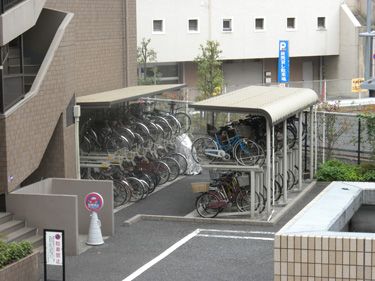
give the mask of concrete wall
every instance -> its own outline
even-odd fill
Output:
[[[8,43],[29,29],[34,26],[45,4],[46,0],[26,0],[28,1],[23,1],[19,4],[13,7],[0,16],[0,45],[2,46]]]
[[[76,74],[75,88],[75,92],[77,96],[100,92],[124,87],[136,85],[137,81],[136,48],[136,37],[135,12],[136,0],[109,0],[105,1],[95,0],[76,0],[72,1],[48,0],[46,6],[71,12],[75,15],[73,21],[75,41],[74,45],[76,56],[74,64]]]
[[[78,202],[77,208],[78,212],[78,216],[79,234],[87,234],[88,232],[90,220],[90,212],[84,207],[84,199],[87,194],[91,192],[97,192],[102,195],[104,202],[102,210],[98,212],[99,219],[101,220],[101,224],[102,234],[106,236],[110,236],[114,234],[114,225],[113,202],[113,189],[111,181],[78,180],[66,179],[53,179],[52,186],[52,193],[57,194],[63,194],[76,195]]]
[[[71,195],[61,195],[49,194],[46,192],[40,193],[40,188],[37,184],[30,187],[28,192],[24,192],[26,188],[19,190],[18,191],[7,195],[7,211],[13,213],[15,219],[27,220],[28,225],[33,226],[38,228],[40,234],[42,234],[43,229],[61,229],[65,231],[66,251],[67,255],[78,255],[78,205],[77,196]],[[49,184],[53,181],[50,179]]]
[[[137,4],[137,22],[138,43],[144,38],[151,38],[151,46],[158,53],[158,62],[192,61],[199,51],[199,45],[208,40],[218,40],[223,51],[221,58],[234,60],[239,59],[274,58],[278,56],[278,40],[284,39],[290,40],[290,55],[294,57],[339,55],[339,38],[340,0],[296,1],[291,0],[283,1],[264,1],[258,0],[254,1],[240,0],[235,3],[223,0],[209,1],[193,0],[188,2],[181,0],[139,0]],[[199,33],[189,33],[187,29],[188,19],[199,19]],[[152,29],[153,20],[164,20],[165,32],[161,33],[154,33]],[[254,23],[256,17],[265,18],[265,30],[260,32],[255,30]],[[232,19],[233,28],[232,32],[222,32],[222,19]],[[296,17],[296,29],[292,31],[286,29],[286,17]],[[317,30],[317,17],[326,17],[326,30]]]
[[[360,280],[364,281],[375,280],[374,266],[375,262],[375,233],[363,233],[345,232],[353,215],[363,203],[370,204],[375,204],[375,183],[333,182],[290,221],[275,235],[274,248],[274,281],[289,280],[341,280]]]
[[[98,192],[103,196],[104,202],[103,208],[98,214],[102,224],[102,234],[106,236],[114,234],[113,195],[113,189],[111,181],[95,181],[56,179],[50,178],[28,186],[8,194],[6,197],[7,211],[13,213],[15,219],[20,219],[25,220],[29,226],[37,227],[40,234],[42,234],[43,229],[61,229],[65,231],[66,245],[66,251],[67,255],[79,255],[78,240],[78,234],[88,234],[90,218],[90,214],[84,206],[84,199],[85,195],[91,192]]]

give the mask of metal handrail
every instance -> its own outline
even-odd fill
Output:
[[[24,0],[0,0],[0,2],[1,14],[2,14],[8,10],[12,7],[23,1]]]

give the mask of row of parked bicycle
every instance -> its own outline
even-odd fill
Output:
[[[189,115],[184,112],[164,112],[150,107],[148,102],[133,104],[125,108],[112,109],[104,111],[100,114],[96,113],[86,116],[86,120],[82,124],[80,131],[80,144],[81,154],[84,155],[95,153],[103,153],[110,154],[118,152],[128,156],[132,151],[131,157],[140,156],[150,153],[156,157],[165,150],[170,146],[174,147],[176,137],[187,132],[190,128],[191,122]]]
[[[266,140],[266,121],[264,117],[258,116],[248,116],[247,118],[232,122],[218,129],[207,123],[207,133],[209,136],[200,137],[193,142],[192,149],[192,156],[195,161],[202,164],[206,164],[234,160],[240,165],[247,165],[251,166],[256,165],[262,166],[265,162]],[[298,137],[297,125],[298,121],[297,117],[292,117],[287,120],[287,145],[290,150],[296,145]],[[275,126],[274,143],[275,151],[280,151],[283,147],[283,126],[282,123]],[[303,139],[306,135],[306,127],[303,123]]]
[[[125,108],[112,109],[100,111],[96,110],[95,115],[89,113],[80,130],[80,137],[81,159],[103,155],[109,155],[113,154],[119,156],[117,164],[99,168],[89,168],[90,164],[80,172],[82,178],[102,180],[112,180],[114,187],[114,206],[117,207],[128,202],[135,202],[145,198],[154,191],[157,186],[176,179],[180,175],[184,174],[188,167],[187,157],[180,153],[176,153],[177,138],[188,131],[192,120],[186,113],[173,110],[167,112],[156,110],[154,102],[140,102],[129,105]]]
[[[129,202],[136,202],[145,198],[154,191],[156,187],[169,181],[173,181],[180,175],[185,174],[188,164],[185,156],[180,153],[171,153],[166,156],[157,160],[150,160],[138,158],[136,160],[136,165],[125,161],[121,164],[114,165],[110,165],[106,167],[94,168],[81,168],[81,177],[85,179],[106,180],[112,180],[114,189],[114,207],[118,207]]]
[[[199,216],[206,218],[212,218],[216,216],[225,209],[232,208],[239,212],[250,212],[251,208],[251,197],[250,180],[248,175],[237,172],[222,172],[217,175],[219,176],[212,177],[210,182],[206,186],[202,186],[199,190],[195,191],[201,194],[196,198],[195,205],[196,210]],[[267,188],[264,186],[258,190],[255,190],[254,205],[254,210],[260,215],[265,209],[267,202]],[[275,177],[275,189],[271,188],[271,204],[273,201],[277,202],[282,196],[284,191],[283,186],[283,175],[279,173]],[[298,168],[294,167],[293,169],[289,169],[287,173],[287,189],[290,190],[298,184]]]

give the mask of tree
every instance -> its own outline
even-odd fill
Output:
[[[157,58],[157,53],[150,47],[151,39],[148,39],[142,38],[141,44],[137,48],[137,61],[139,65],[138,74],[138,83],[143,85],[152,84],[156,84],[157,79],[158,75],[158,72],[156,67],[148,68],[148,64],[151,63],[155,63]],[[151,70],[152,74],[148,75],[148,70]]]
[[[198,69],[198,87],[200,91],[200,95],[198,96],[198,100],[206,99],[210,97],[215,96],[221,93],[222,86],[224,82],[223,73],[221,67],[222,63],[219,59],[219,57],[222,52],[219,48],[219,43],[216,41],[208,40],[205,45],[200,44],[200,52],[202,53],[195,58],[195,63],[197,63]]]

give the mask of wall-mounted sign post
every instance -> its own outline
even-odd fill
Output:
[[[101,223],[99,219],[98,218],[97,212],[102,208],[104,203],[103,198],[100,194],[95,192],[91,192],[85,196],[85,206],[87,210],[91,212],[91,217],[88,236],[88,240],[87,240],[86,244],[91,245],[102,245],[104,242],[102,237],[101,228]]]
[[[278,82],[283,84],[289,82],[289,41],[287,40],[281,40],[279,41],[279,45],[278,52],[279,50],[278,63]]]
[[[65,281],[65,252],[64,231],[60,230],[44,229],[44,280],[47,281],[53,280],[56,281],[58,280]]]

